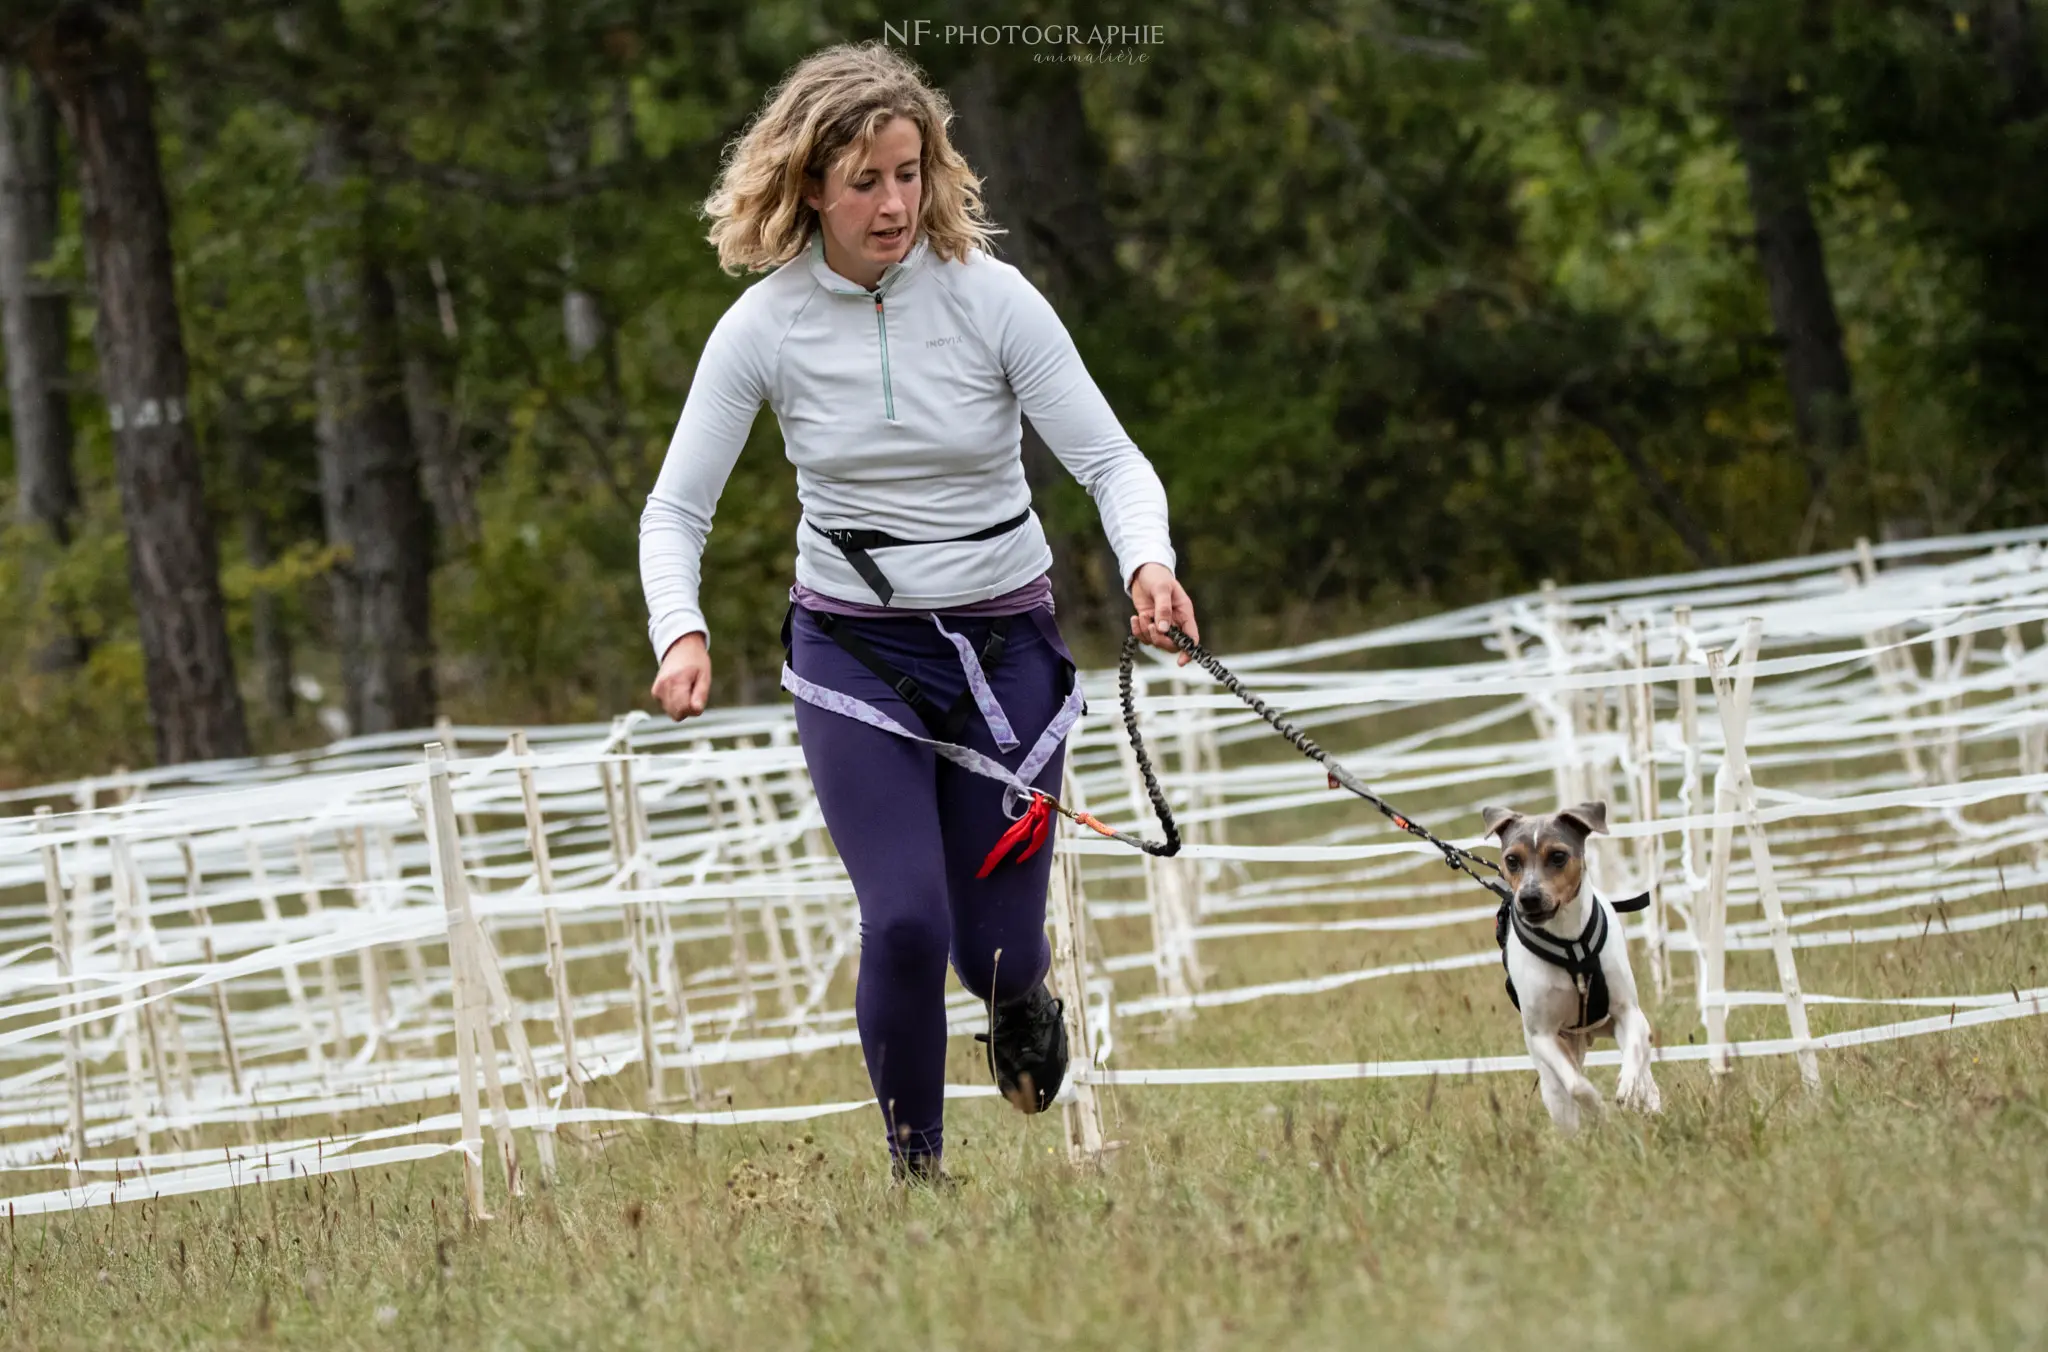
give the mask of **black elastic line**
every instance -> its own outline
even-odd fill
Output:
[[[1441,852],[1448,867],[1464,873],[1506,903],[1509,899],[1505,885],[1474,870],[1475,864],[1499,876],[1500,868],[1491,861],[1440,839],[1406,814],[1400,813],[1361,782],[1303,732],[1242,685],[1241,681],[1210,653],[1173,624],[1166,629],[1179,648],[1254,711],[1304,755],[1324,766],[1340,786],[1369,802],[1399,828],[1430,843]],[[1135,636],[1125,637],[1120,667],[1126,727],[1136,749],[1140,748],[1130,692],[1130,676],[1138,642]],[[1177,846],[1178,832],[1174,830],[1162,795],[1155,795],[1154,806]],[[1139,749],[1140,768],[1147,772],[1147,789],[1156,789],[1145,754]]]

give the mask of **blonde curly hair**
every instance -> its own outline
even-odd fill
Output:
[[[927,236],[931,250],[944,259],[963,262],[972,247],[989,251],[993,236],[1003,232],[984,217],[980,181],[947,137],[954,110],[943,93],[929,86],[916,65],[880,40],[829,47],[804,59],[777,85],[747,128],[726,147],[718,183],[701,210],[713,223],[708,235],[725,272],[767,271],[802,253],[819,227],[818,214],[804,202],[807,174],[823,179],[834,169],[858,164],[868,154],[881,127],[896,116],[911,119],[920,131],[922,191],[918,229]]]

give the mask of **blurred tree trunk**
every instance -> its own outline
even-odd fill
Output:
[[[1794,408],[1796,434],[1806,454],[1810,500],[1808,536],[1830,479],[1845,453],[1861,445],[1861,433],[1842,336],[1800,152],[1796,104],[1782,81],[1759,78],[1745,83],[1732,102],[1732,122],[1745,168],[1759,257]]]
[[[291,719],[297,707],[293,685],[292,644],[283,622],[280,599],[272,588],[258,587],[250,596],[252,637],[266,711],[281,723]],[[239,511],[244,547],[250,566],[259,571],[276,562],[267,521],[260,505],[253,501],[245,503]],[[253,472],[252,462],[244,467]]]
[[[1021,66],[1008,58],[982,57],[945,82],[958,117],[951,136],[981,180],[987,215],[1007,231],[997,239],[997,254],[1020,269],[1051,301],[1073,329],[1115,276],[1114,233],[1105,213],[1099,183],[1101,159],[1071,66]],[[1054,540],[1051,576],[1058,608],[1081,623],[1121,628],[1127,604],[1120,568],[1099,525],[1061,533]],[[1022,424],[1024,469],[1034,497],[1040,504],[1065,472],[1027,417]],[[1091,587],[1086,580],[1093,571],[1105,584]]]
[[[1566,398],[1565,408],[1587,426],[1603,435],[1619,454],[1656,512],[1672,530],[1699,569],[1719,568],[1726,562],[1709,532],[1690,509],[1678,491],[1651,460],[1634,431],[1623,420],[1590,396],[1580,395]]]
[[[1993,65],[2003,85],[2009,118],[2026,119],[2039,114],[2048,104],[2048,80],[2044,80],[2038,48],[2034,38],[2028,0],[1989,0],[1987,29]]]
[[[605,334],[606,325],[596,298],[578,283],[577,241],[572,227],[565,230],[560,261],[564,283],[562,298],[562,323],[565,343],[572,361],[580,361],[598,347]],[[591,147],[590,119],[579,109],[573,108],[552,119],[545,132],[550,170],[558,180],[571,179],[583,171],[588,163]]]
[[[344,207],[348,181],[359,165],[339,116],[329,116],[316,127],[308,178],[328,204],[306,287],[314,330],[316,427],[323,513],[328,541],[346,553],[333,570],[330,590],[350,728],[358,734],[426,727],[432,720],[436,703],[430,623],[431,535],[407,405],[395,296],[389,273],[376,257],[375,193],[359,214]]]
[[[262,571],[276,561],[269,519],[266,512],[262,452],[247,424],[245,394],[240,381],[230,377],[223,392],[223,402],[214,419],[215,435],[235,480],[236,514],[245,554],[251,569]],[[264,706],[270,716],[282,724],[292,718],[296,709],[292,664],[293,650],[279,595],[273,587],[254,586],[249,600],[252,640]]]
[[[480,471],[474,457],[465,451],[462,427],[452,413],[454,319],[452,305],[441,306],[438,295],[432,310],[421,300],[415,269],[393,268],[390,281],[396,302],[403,359],[404,398],[408,423],[421,468],[421,481],[444,557],[469,547],[480,535],[480,520],[477,499]]]
[[[87,191],[86,238],[95,263],[98,300],[95,333],[103,389],[109,406],[130,573],[160,764],[245,755],[251,750],[227,632],[214,527],[206,506],[198,446],[186,410],[188,372],[146,55],[135,42],[140,0],[64,4],[30,39],[29,60],[63,112]]]
[[[42,528],[58,547],[68,546],[80,499],[73,465],[73,432],[68,403],[68,307],[65,295],[33,274],[53,253],[59,222],[57,112],[49,96],[32,77],[18,79],[16,68],[0,61],[0,347],[4,347],[17,483],[16,514],[21,525]],[[68,627],[33,657],[34,668],[48,673],[74,669],[84,662],[88,646]],[[40,578],[33,573],[25,580],[39,590]]]
[[[572,363],[582,364],[595,353],[599,361],[600,392],[595,400],[573,394],[568,401],[579,437],[589,446],[603,479],[622,505],[631,509],[629,484],[637,477],[637,467],[621,470],[618,456],[628,423],[617,329],[610,321],[604,298],[592,291],[581,276],[579,236],[574,212],[566,220],[558,262],[563,280],[561,319],[564,343]],[[557,180],[569,180],[586,171],[591,165],[593,125],[589,115],[579,107],[569,104],[552,119],[546,133],[550,171]],[[622,138],[630,135],[630,127],[614,109],[614,126]]]
[[[2009,166],[1993,178],[1999,208],[1982,213],[1977,256],[1981,259],[1986,284],[1977,367],[1987,384],[2021,392],[2007,414],[2008,425],[2020,427],[2025,461],[2041,468],[2048,436],[2048,354],[2042,343],[2043,231],[2046,206],[2040,185],[2048,182],[2048,136],[2042,135],[2039,121],[2048,110],[2048,78],[2044,78],[2038,41],[2030,12],[2033,0],[1989,0],[1988,33],[1991,62],[2003,96],[2002,119]]]

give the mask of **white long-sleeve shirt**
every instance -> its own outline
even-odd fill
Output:
[[[1146,562],[1174,567],[1164,486],[1107,405],[1054,309],[1015,267],[975,250],[963,263],[937,258],[923,237],[869,292],[828,268],[820,241],[743,292],[708,338],[640,528],[641,572],[657,661],[680,636],[708,631],[699,600],[701,558],[716,506],[761,405],[770,404],[779,422],[805,517],[823,528],[876,529],[909,541],[937,541],[981,530],[1026,512],[1031,500],[1021,460],[1020,409],[1096,503],[1126,584]],[[1035,513],[1023,526],[991,540],[889,547],[873,556],[896,590],[890,605],[939,610],[996,597],[1032,581],[1051,565],[1051,550]],[[837,547],[800,521],[795,580],[826,596],[872,604],[877,598]]]

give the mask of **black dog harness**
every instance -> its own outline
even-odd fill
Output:
[[[806,520],[813,530],[838,547],[850,564],[876,595],[883,606],[890,604],[895,589],[873,559],[870,551],[922,544],[943,544],[976,542],[999,537],[1019,528],[1031,518],[1031,510],[1027,507],[1023,512],[1007,520],[969,534],[938,540],[907,540],[879,530],[826,528]]]
[[[1609,993],[1600,960],[1609,932],[1605,909],[1595,897],[1588,925],[1576,940],[1563,940],[1529,923],[1511,903],[1504,900],[1496,915],[1496,940],[1501,949],[1504,971],[1507,967],[1506,938],[1509,926],[1532,954],[1569,974],[1579,999],[1579,1019],[1564,1031],[1579,1032],[1597,1026],[1609,1015]],[[1635,897],[1610,903],[1616,912],[1629,913],[1648,908],[1648,892]],[[1510,975],[1505,982],[1510,1001],[1519,1012],[1519,998]]]

